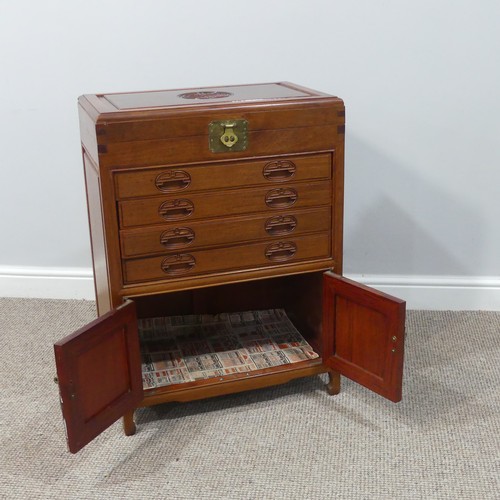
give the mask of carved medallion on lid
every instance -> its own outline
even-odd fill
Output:
[[[216,99],[228,97],[234,94],[229,92],[219,91],[197,91],[195,92],[190,92],[179,94],[178,93],[178,97],[185,99]]]

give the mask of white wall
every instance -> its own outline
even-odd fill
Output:
[[[409,307],[428,308],[500,309],[500,66],[499,1],[431,0],[410,1],[260,0],[220,3],[204,1],[101,0],[71,1],[0,0],[0,295],[72,297],[92,296],[90,251],[80,153],[76,98],[83,93],[124,91],[287,80],[343,97],[347,111],[345,243],[345,272],[409,299]]]

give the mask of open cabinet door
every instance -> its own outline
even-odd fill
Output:
[[[323,323],[325,343],[324,361],[327,366],[392,401],[397,402],[401,400],[402,394],[405,318],[405,302],[393,297],[332,273],[324,273],[324,314]]]
[[[127,412],[133,410],[143,398],[143,392],[141,376],[141,364],[135,303],[129,302],[97,319],[54,345],[61,406],[66,429],[69,452],[76,453],[104,430]]]

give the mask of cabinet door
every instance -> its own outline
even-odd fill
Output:
[[[323,323],[325,344],[323,358],[326,365],[334,370],[392,401],[397,402],[401,400],[404,350],[405,302],[393,297],[332,273],[324,273],[324,314]]]
[[[78,451],[128,411],[133,410],[143,398],[140,354],[135,303],[129,302],[97,319],[54,345],[61,406],[64,419],[69,450],[74,454]]]

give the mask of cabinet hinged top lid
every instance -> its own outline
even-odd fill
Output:
[[[138,146],[132,146],[133,142],[141,142],[140,151],[152,151],[153,155],[148,158],[148,162],[169,162],[168,152],[173,145],[168,141],[177,141],[177,149],[193,153],[176,155],[176,161],[195,161],[221,159],[220,151],[209,146],[208,134],[219,132],[209,125],[221,126],[223,135],[225,126],[230,137],[233,131],[242,133],[243,126],[248,145],[239,140],[236,148],[221,149],[222,153],[236,157],[284,153],[285,144],[290,153],[334,149],[334,136],[343,133],[345,114],[343,101],[337,97],[289,83],[280,82],[260,84],[136,92],[84,95],[79,98],[81,127],[83,142],[96,162],[99,155],[102,165],[136,165],[145,164],[145,157],[134,158]],[[295,130],[294,134],[282,132],[286,130]],[[294,146],[297,151],[290,151],[290,145]],[[179,138],[184,138],[184,142],[180,145]],[[231,129],[231,123],[235,123],[235,128]]]
[[[86,100],[90,102],[97,113],[107,115],[112,114],[115,119],[133,114],[136,118],[143,112],[147,111],[149,116],[153,110],[160,114],[166,112],[180,111],[195,108],[208,107],[212,109],[273,104],[273,105],[308,104],[317,101],[335,101],[341,103],[340,99],[330,95],[287,82],[279,82],[275,83],[253,84],[244,85],[149,91],[85,95],[80,97],[80,102]]]

